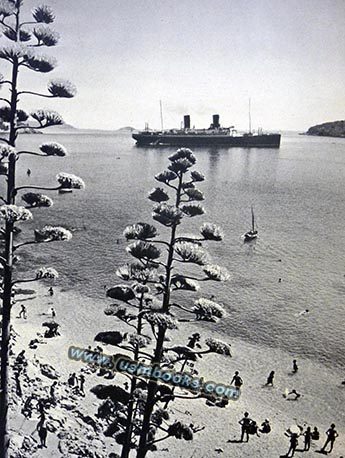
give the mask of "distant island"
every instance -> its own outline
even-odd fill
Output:
[[[306,135],[320,136],[335,137],[345,137],[345,120],[341,120],[339,121],[328,122],[318,125],[317,125],[310,127],[306,133]]]
[[[122,127],[118,129],[114,130],[88,129],[78,128],[66,123],[63,124],[49,127],[43,130],[38,130],[28,126],[20,131],[20,134],[75,134],[106,133],[124,133],[122,134],[130,133],[136,130],[134,127],[128,126]],[[4,133],[9,132],[5,125],[0,123],[0,133]]]

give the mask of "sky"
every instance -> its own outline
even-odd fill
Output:
[[[164,128],[179,127],[185,114],[191,115],[191,124],[199,128],[208,127],[213,114],[219,114],[222,126],[235,125],[239,130],[248,128],[248,103],[251,99],[252,127],[267,130],[290,130],[305,131],[309,126],[328,121],[345,119],[345,0],[97,0],[43,0],[55,9],[56,21],[52,25],[62,36],[57,48],[47,48],[45,53],[54,55],[60,63],[54,72],[44,75],[24,70],[20,73],[20,84],[23,89],[42,90],[50,79],[57,77],[70,79],[77,86],[78,94],[74,99],[53,100],[22,96],[23,108],[50,108],[60,112],[66,122],[81,128],[115,129],[125,126],[143,128],[146,121],[152,128],[160,128],[160,100],[162,101]],[[42,1],[25,0],[25,8],[28,12]],[[0,60],[1,72],[6,74],[6,65]]]

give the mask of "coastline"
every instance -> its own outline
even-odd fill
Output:
[[[215,331],[217,324],[201,328],[195,323],[182,324],[171,336],[179,343],[186,342],[189,335],[196,331],[201,333],[202,341],[211,336],[232,343],[232,358],[211,354],[199,361],[197,368],[200,376],[207,380],[228,384],[235,370],[239,371],[244,383],[240,399],[236,401],[230,401],[226,408],[205,406],[205,400],[187,401],[178,399],[171,405],[177,419],[200,426],[206,426],[205,430],[195,434],[192,443],[170,439],[159,444],[161,456],[171,456],[183,458],[210,456],[218,456],[216,449],[222,449],[225,455],[240,458],[245,456],[274,457],[286,453],[290,440],[283,433],[293,424],[317,426],[321,434],[320,438],[304,456],[308,457],[323,445],[326,431],[333,421],[340,436],[335,443],[334,455],[345,452],[345,414],[338,407],[345,404],[345,388],[341,383],[345,375],[337,368],[332,369],[309,359],[298,358],[299,372],[291,376],[292,356],[277,348],[267,348],[251,344],[245,341],[220,334]],[[115,318],[107,317],[103,311],[109,302],[82,296],[79,292],[62,290],[54,285],[54,296],[48,296],[48,286],[40,284],[35,286],[36,295],[29,295],[32,299],[25,301],[28,316],[27,320],[16,318],[23,296],[19,296],[13,310],[13,325],[19,335],[14,349],[16,354],[25,348],[29,362],[37,358],[53,366],[60,374],[61,390],[64,400],[71,398],[64,385],[70,372],[82,373],[85,369],[83,363],[69,360],[67,354],[70,345],[96,347],[93,337],[100,331],[113,330],[124,330],[126,326]],[[248,444],[228,443],[229,439],[236,441],[240,435],[239,421],[246,410],[260,425],[267,418],[271,421],[272,432],[259,438],[252,435]],[[56,311],[61,336],[48,339],[35,350],[27,349],[28,342],[35,337],[37,332],[42,332],[42,322],[47,320],[46,314],[53,305]],[[93,418],[100,403],[88,390],[98,383],[107,383],[105,379],[86,374],[85,391],[87,397],[80,399],[83,411]],[[103,437],[101,433],[91,441],[95,449],[102,450],[102,443],[106,444],[108,452],[117,450],[115,440]],[[55,434],[49,433],[47,442],[50,456],[70,456],[57,453],[58,440]],[[24,418],[17,407],[15,412],[11,411],[10,426],[17,432]],[[59,416],[65,416],[71,430],[80,428],[71,411],[61,411],[57,408]],[[303,395],[297,402],[288,402],[283,396],[286,388],[296,390]],[[263,387],[271,369],[276,371],[275,388]],[[95,307],[100,311],[98,323],[89,320],[87,311]],[[46,458],[47,454],[39,449],[32,458]],[[22,428],[22,434],[34,429],[35,422],[28,421],[30,428]],[[102,345],[106,353],[114,353],[116,347]],[[48,388],[53,381],[43,377]],[[124,381],[125,377],[116,376],[116,381]],[[28,393],[23,389],[24,400]],[[299,449],[304,442],[300,439]],[[75,320],[71,320],[71,315],[75,315]]]

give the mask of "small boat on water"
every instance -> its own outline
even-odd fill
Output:
[[[256,228],[255,227],[255,221],[253,207],[251,207],[252,221],[252,228],[242,236],[245,243],[248,242],[250,242],[254,240],[258,237],[258,232]]]
[[[73,191],[73,189],[69,188],[61,188],[61,190],[60,188],[58,192],[61,194],[74,192]]]
[[[187,147],[210,146],[257,148],[280,148],[281,135],[277,133],[263,133],[261,129],[256,133],[251,132],[251,128],[248,133],[238,134],[234,126],[226,127],[221,127],[218,114],[213,115],[213,121],[209,128],[205,129],[201,129],[191,128],[190,118],[189,114],[184,116],[184,124],[183,128],[166,130],[150,130],[147,125],[145,130],[133,132],[132,137],[136,142],[137,146],[183,146]]]

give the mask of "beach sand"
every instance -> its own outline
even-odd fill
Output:
[[[303,453],[305,457],[315,456],[315,451],[320,449],[326,439],[325,432],[333,421],[340,436],[336,441],[332,455],[338,458],[345,453],[345,386],[341,384],[345,377],[344,373],[311,360],[298,358],[299,372],[291,375],[293,355],[276,348],[266,348],[216,333],[217,325],[213,323],[203,323],[202,327],[197,323],[181,323],[178,331],[171,333],[173,341],[186,345],[188,336],[195,332],[201,332],[201,343],[208,337],[218,338],[231,344],[232,358],[211,354],[199,359],[197,367],[199,377],[228,385],[235,370],[239,371],[244,383],[239,401],[230,401],[226,408],[206,406],[204,399],[189,401],[179,399],[170,405],[171,418],[207,428],[196,434],[191,442],[171,438],[157,444],[158,452],[149,456],[185,458],[241,457],[267,458],[284,456],[289,448],[289,439],[283,434],[291,425],[317,426],[321,436],[319,441],[313,442],[310,451]],[[96,430],[85,422],[86,415],[94,418],[100,403],[88,389],[99,383],[114,383],[94,374],[86,374],[85,398],[71,395],[66,383],[70,372],[79,374],[86,369],[85,364],[67,359],[69,345],[96,347],[93,337],[99,332],[110,330],[127,331],[126,326],[113,317],[103,315],[109,300],[92,299],[73,291],[63,291],[55,286],[52,298],[48,293],[48,285],[34,284],[35,294],[17,296],[12,315],[14,329],[18,334],[14,348],[15,354],[25,348],[29,364],[28,374],[31,382],[23,384],[23,399],[33,392],[41,390],[42,380],[47,394],[53,380],[40,374],[39,366],[32,363],[35,359],[53,366],[59,373],[59,400],[57,406],[50,408],[48,420],[58,429],[55,433],[48,433],[47,449],[37,449],[38,437],[36,431],[33,435],[36,444],[28,438],[35,429],[38,419],[36,412],[31,420],[25,419],[21,412],[21,400],[13,393],[11,399],[10,428],[16,453],[10,456],[25,458],[46,458],[84,456],[72,453],[84,444],[88,451],[98,452],[94,456],[105,458],[110,451],[119,452],[119,448],[113,439],[103,437],[102,430]],[[245,411],[260,425],[268,417],[273,431],[260,437],[250,436],[249,443],[237,443],[240,437],[240,427],[238,423]],[[28,342],[44,330],[41,323],[46,321],[51,307],[56,308],[56,320],[60,325],[60,336],[48,339],[36,349],[28,349]],[[298,401],[288,401],[282,396],[287,388],[296,390],[303,395]],[[275,383],[273,388],[263,386],[271,370],[275,370]],[[21,302],[26,304],[28,316],[27,320],[17,318]],[[106,354],[116,353],[116,347],[102,345]],[[123,383],[127,378],[118,374],[114,381]],[[24,440],[24,446],[35,451],[19,452]],[[303,448],[303,439],[299,438],[299,448]]]

